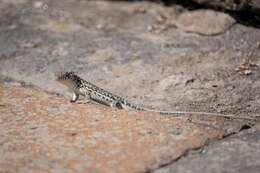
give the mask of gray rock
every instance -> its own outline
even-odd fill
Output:
[[[201,4],[212,7],[228,9],[229,10],[239,11],[244,10],[250,10],[256,12],[260,12],[260,1],[258,0],[238,0],[240,1],[234,0],[224,0],[226,1],[220,0],[192,0],[194,1],[200,4]]]
[[[213,35],[222,33],[235,23],[235,20],[227,14],[219,12],[217,12],[209,10],[197,10],[195,11],[190,11],[182,13],[178,18],[176,22],[176,26],[181,29],[188,32],[194,32],[199,33],[205,35]]]
[[[243,132],[227,138],[219,142],[215,142],[214,144],[204,148],[200,154],[188,154],[188,156],[182,158],[172,165],[157,169],[152,173],[188,173],[192,172],[197,173],[201,172],[214,173],[218,173],[222,172],[234,173],[240,172],[241,173],[260,173],[260,126],[257,127],[251,129],[243,131]]]
[[[64,88],[55,81],[55,72],[73,70],[80,76],[116,94],[127,98],[130,102],[163,110],[197,111],[218,112],[226,114],[247,115],[260,115],[260,75],[259,71],[260,61],[259,57],[260,51],[259,46],[260,35],[259,28],[249,27],[245,25],[235,24],[222,34],[215,36],[204,36],[197,34],[183,32],[171,26],[159,33],[147,31],[148,26],[153,26],[156,22],[162,26],[164,21],[173,20],[177,16],[181,19],[179,8],[169,8],[156,3],[147,2],[105,1],[89,1],[67,0],[62,1],[54,0],[36,4],[29,3],[12,5],[8,3],[0,3],[0,33],[0,82],[13,84],[20,83],[24,86],[37,88],[41,91],[47,91],[52,94],[57,93],[66,97],[68,103],[71,96]],[[252,138],[260,133],[254,131],[235,138],[226,138],[224,142],[228,142],[228,146],[219,148],[222,142],[210,143],[208,148],[196,158],[205,157],[204,160],[191,159],[189,154],[181,157],[189,159],[186,163],[169,158],[167,164],[176,162],[184,170],[195,170],[197,163],[201,169],[209,167],[209,162],[202,162],[208,159],[213,164],[217,164],[218,172],[224,172],[225,165],[234,165],[234,160],[240,163],[233,170],[257,169],[259,164],[259,141]],[[235,69],[244,65],[247,61],[246,71],[248,67],[253,72],[249,75],[240,74]],[[82,98],[80,106],[88,106],[87,99]],[[49,165],[40,158],[31,164],[39,162]],[[237,144],[239,151],[230,152]],[[248,161],[251,165],[243,165],[241,160]],[[229,143],[228,140],[235,140],[239,143]],[[166,16],[164,20],[156,20],[163,16]],[[239,147],[245,147],[244,154]],[[230,158],[230,156],[242,156],[237,158]],[[33,124],[29,128],[39,127]],[[179,134],[178,129],[172,133]],[[1,102],[0,109],[4,109]],[[216,16],[211,18],[215,21]],[[162,159],[160,156],[155,159]],[[151,169],[156,167],[151,165]],[[62,110],[58,104],[58,108]]]

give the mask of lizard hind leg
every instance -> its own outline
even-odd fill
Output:
[[[116,107],[119,109],[124,109],[124,107],[122,103],[120,102],[116,102],[115,104],[115,108]]]

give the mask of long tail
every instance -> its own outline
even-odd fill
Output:
[[[143,108],[141,108],[145,111],[155,112],[163,115],[180,115],[191,114],[204,115],[208,115],[220,117],[231,119],[243,120],[253,122],[260,122],[260,118],[259,121],[257,118],[251,117],[245,116],[247,117],[239,117],[235,115],[229,114],[209,113],[211,112],[193,112],[177,111],[163,111],[151,109]]]
[[[240,117],[230,114],[229,115],[225,114],[214,113],[206,112],[195,112],[177,111],[164,111],[152,109],[147,108],[138,106],[125,101],[123,105],[132,109],[140,111],[145,111],[158,113],[164,115],[180,115],[191,114],[206,115],[204,116],[208,115],[220,117],[231,119],[243,120],[245,121],[256,122],[260,122],[260,119],[259,119],[252,117]]]

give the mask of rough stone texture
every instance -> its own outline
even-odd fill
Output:
[[[27,88],[23,88],[16,86],[0,86],[0,148],[0,172],[68,172],[143,172],[152,169],[176,159],[186,151],[195,148],[201,147],[208,139],[215,138],[219,138],[239,130],[244,124],[234,121],[230,122],[219,117],[209,117],[208,124],[201,124],[190,123],[184,115],[182,118],[174,117],[169,117],[147,112],[140,112],[112,109],[108,107],[100,106],[90,104],[75,104],[63,99]],[[198,117],[199,115],[190,116],[189,119]]]
[[[249,0],[250,4],[249,5],[252,10],[258,13],[260,13],[260,1],[258,0],[251,0],[250,2]]]
[[[26,3],[17,7],[2,3],[0,38],[0,66],[1,74],[17,81],[21,81],[52,93],[61,93],[68,98],[68,92],[64,92],[64,88],[55,82],[55,72],[73,70],[82,77],[112,92],[127,98],[134,103],[165,110],[204,111],[238,114],[251,114],[256,115],[260,112],[259,95],[259,68],[260,64],[258,43],[260,39],[260,33],[258,29],[237,25],[233,26],[231,30],[221,35],[213,37],[203,37],[193,34],[187,34],[175,28],[170,28],[160,33],[153,31],[149,32],[147,28],[157,23],[155,19],[159,17],[160,25],[164,25],[166,21],[162,20],[163,16],[173,15],[179,11],[174,8],[169,9],[153,3],[136,3],[97,1],[65,1],[61,3],[53,1],[46,3],[42,1],[41,8],[33,8],[35,4]],[[234,69],[249,58],[253,64],[248,67],[252,74],[248,76],[242,75]],[[137,11],[143,8],[148,9],[144,14]],[[250,51],[255,51],[251,57],[247,55]],[[242,69],[242,72],[248,69]]]
[[[203,36],[193,33],[187,33],[175,27],[176,19],[186,10],[178,6],[165,7],[160,4],[148,2],[112,1],[97,1],[73,0],[31,1],[22,0],[18,1],[5,1],[0,2],[0,83],[6,86],[19,84],[28,88],[36,88],[38,92],[28,89],[18,88],[21,96],[27,101],[39,94],[39,101],[43,95],[47,100],[51,98],[67,105],[70,95],[64,87],[55,82],[55,72],[72,70],[82,77],[116,94],[127,98],[130,102],[165,110],[218,112],[242,117],[247,116],[256,117],[260,115],[260,46],[260,29],[235,23],[222,34],[211,36]],[[85,134],[73,132],[77,128],[72,123],[78,112],[61,113],[62,120],[52,119],[51,115],[57,115],[57,111],[61,111],[59,103],[52,107],[54,103],[38,103],[35,110],[31,110],[29,105],[23,109],[9,109],[8,105],[17,99],[13,98],[4,104],[0,102],[0,109],[16,113],[4,118],[5,123],[2,127],[15,133],[10,135],[19,136],[18,140],[32,146],[42,141],[41,134],[60,134],[62,142],[74,141],[76,146],[81,144],[81,134],[84,140]],[[38,171],[50,169],[62,169],[62,164],[68,163],[68,171],[70,166],[70,161],[80,159],[80,149],[76,150],[76,156],[68,150],[67,145],[61,146],[63,155],[59,155],[59,147],[54,140],[41,147],[48,153],[49,145],[54,147],[55,159],[71,155],[73,160],[65,160],[58,162],[48,160],[52,155],[30,161],[25,161],[21,159],[18,166],[28,165],[27,169],[20,172],[35,172],[34,165],[44,165]],[[175,163],[175,158],[188,156],[187,152],[175,153],[174,146],[154,157],[147,154],[138,170],[152,170],[165,164]],[[191,120],[188,116],[187,121],[192,126],[204,129],[205,125],[216,130],[226,130],[237,133],[239,128],[233,123],[226,125],[227,120],[220,120],[215,126],[216,120],[209,120],[193,115]],[[113,113],[114,117],[101,117],[102,120],[111,122],[122,117],[129,121],[129,125],[121,119],[124,126],[134,127],[138,121],[126,116],[131,112],[119,111],[105,107],[101,108],[88,103],[86,99],[82,99],[74,107],[85,108],[89,106],[94,111],[102,109]],[[11,146],[16,146],[16,138],[8,138],[5,131],[0,131],[6,138],[10,139],[10,149],[4,156],[19,158],[21,150],[16,150]],[[144,118],[141,122],[149,123],[155,126],[152,132],[158,132],[163,129],[167,133],[171,128],[160,126],[163,122],[157,123],[142,114]],[[149,134],[141,134],[137,137],[145,136],[147,147],[152,146],[157,139],[156,133]],[[195,145],[199,147],[209,138],[205,137],[198,144],[195,138],[187,148],[179,151],[187,151]],[[43,125],[43,132],[40,127],[30,127],[26,122],[33,124],[31,119],[38,123],[54,123],[47,127]],[[257,158],[258,152],[245,147],[245,152],[250,153],[244,158]],[[104,132],[111,126],[102,121],[104,129],[100,129],[103,135],[109,135]],[[84,116],[80,117],[84,123],[95,123],[94,119],[89,119]],[[35,115],[29,113],[40,110],[42,104],[46,110]],[[156,149],[164,151],[169,143],[165,143]],[[9,160],[6,169],[16,169]],[[205,161],[203,166],[214,167],[214,163],[209,163]],[[34,137],[26,141],[29,133],[35,133]],[[18,149],[28,150],[26,145],[19,145]],[[59,120],[69,126],[59,127]],[[26,109],[30,110],[27,118],[23,114]],[[10,89],[5,89],[7,94],[14,91]],[[175,129],[174,134],[179,134],[178,129]],[[122,143],[119,147],[129,147]],[[247,169],[241,164],[239,169]],[[45,117],[40,119],[33,119],[40,116]],[[96,157],[105,161],[105,157]],[[98,146],[105,149],[105,144]],[[75,123],[81,120],[75,118]],[[202,130],[202,135],[208,132]],[[102,140],[98,135],[96,140]],[[186,165],[179,164],[185,169]],[[174,121],[168,117],[167,121]],[[11,123],[17,123],[13,127]],[[17,155],[11,155],[17,151]],[[54,96],[59,94],[60,98]],[[56,129],[54,132],[49,129]],[[68,122],[63,122],[66,118]]]
[[[220,172],[237,173],[237,172],[244,173],[253,173],[260,172],[260,126],[258,125],[251,129],[242,132],[231,137],[215,143],[204,148],[199,155],[190,155],[187,157],[183,157],[173,164],[156,170],[152,173],[180,173],[201,172],[214,173]],[[184,168],[183,165],[187,165]]]
[[[212,7],[218,8],[220,7],[225,9],[238,11],[245,10],[251,10],[256,12],[260,12],[260,4],[259,0],[223,0],[192,0],[200,4],[206,5]]]
[[[185,12],[180,15],[177,20],[176,25],[176,26],[184,31],[190,32],[194,32],[205,35],[213,35],[222,33],[232,26],[235,22],[235,20],[227,14],[213,11],[211,10],[195,10],[197,11],[189,12]]]

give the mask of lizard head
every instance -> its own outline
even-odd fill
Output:
[[[81,80],[80,77],[79,77],[73,72],[62,72],[57,75],[56,76],[56,81],[66,86],[71,89],[75,89],[76,88],[81,84]]]
[[[65,80],[69,80],[73,78],[74,75],[75,77],[75,73],[73,72],[62,72],[56,75],[56,81],[60,82],[61,81]]]

